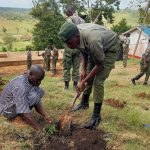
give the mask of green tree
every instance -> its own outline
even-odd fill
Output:
[[[111,29],[117,33],[119,34],[127,31],[128,30],[132,28],[131,26],[127,24],[127,20],[123,18],[117,25],[113,25],[113,27]]]
[[[10,50],[12,50],[12,44],[16,39],[11,35],[6,34],[3,38],[4,43],[7,45],[7,49]]]
[[[147,19],[145,19],[145,15],[146,17],[145,13],[145,9],[140,6],[138,10],[139,14],[139,18],[138,22],[141,24],[143,24],[143,23],[147,25],[150,25],[150,18],[149,20],[150,16],[150,12],[148,12],[147,17]],[[144,21],[145,21],[145,22],[144,23]]]
[[[33,44],[35,49],[39,50],[43,49],[50,43],[54,43],[58,48],[62,48],[62,44],[58,36],[58,32],[61,26],[64,22],[65,21],[59,10],[59,6],[58,5],[55,1],[56,0],[49,0],[47,1],[39,1],[41,2],[34,1],[34,7],[32,10],[31,15],[35,18],[39,20],[39,21],[35,26],[33,30]]]
[[[89,21],[92,22],[96,21],[97,24],[103,24],[103,19],[104,17],[106,21],[107,20],[108,23],[113,23],[114,19],[113,21],[114,16],[113,15],[115,11],[115,8],[119,9],[120,0],[92,0],[94,1],[84,0],[80,1],[76,0],[60,0],[60,1],[63,6],[64,11],[67,5],[70,5],[74,6],[74,7],[77,11],[78,9],[79,15],[81,11],[87,12],[88,13],[88,17],[92,20]]]

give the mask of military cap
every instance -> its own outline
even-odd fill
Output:
[[[70,22],[68,22],[64,23],[61,27],[58,36],[59,34],[60,39],[64,42],[65,42],[70,39],[76,35],[76,33],[80,32],[79,31],[76,25]]]

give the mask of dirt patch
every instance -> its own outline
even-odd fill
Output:
[[[105,100],[105,102],[106,104],[118,109],[123,109],[127,104],[125,101],[121,102],[118,100],[116,100],[112,98]]]
[[[37,150],[42,150],[40,149],[48,150],[52,149],[59,150],[105,150],[106,148],[106,142],[103,138],[103,137],[105,133],[101,130],[91,130],[85,129],[81,128],[83,129],[78,129],[74,130],[70,136],[66,137],[61,136],[57,135],[53,136],[44,136],[46,139],[46,143],[42,143],[45,141],[40,141],[43,139],[40,137],[39,136],[34,138],[34,149]]]
[[[22,128],[29,128],[29,125],[20,117],[18,116],[13,120],[10,122],[17,127]]]
[[[143,99],[148,98],[146,99],[150,99],[150,94],[145,94],[147,93],[144,92],[136,94],[136,97],[142,98]]]
[[[129,86],[125,85],[121,85],[117,83],[116,84],[112,84],[107,87],[112,88],[117,87],[115,88],[120,87],[118,88],[122,87],[120,88],[127,87]]]
[[[1,67],[0,72],[1,75],[4,76],[14,75],[19,74],[17,75],[22,74],[26,71],[26,65],[21,65],[23,66],[11,66]]]
[[[12,75],[20,75],[24,73],[25,71],[26,73],[26,65],[21,65],[19,66],[10,66],[0,67],[0,74],[2,77]],[[62,77],[62,66],[60,62],[59,61],[57,68],[57,76],[55,77]],[[52,71],[53,70],[49,71],[52,72]]]

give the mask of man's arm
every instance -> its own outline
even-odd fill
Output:
[[[95,64],[94,68],[92,70],[86,77],[83,81],[84,83],[89,81],[93,79],[98,72],[103,68],[103,65],[101,64]]]
[[[88,72],[88,75],[82,80],[81,81],[78,85],[78,95],[80,95],[84,88],[86,82],[87,82],[93,79],[98,72],[103,68],[103,61],[105,57],[104,51],[103,50],[103,46],[101,41],[93,40],[92,40],[90,44],[90,49],[89,47],[90,53],[91,60],[92,58],[95,64],[95,66],[93,68],[89,74]],[[84,67],[84,62],[83,65]]]
[[[39,130],[40,128],[39,124],[37,122],[31,113],[23,113],[19,115],[27,122],[25,123],[27,123],[33,127],[34,129]]]
[[[48,123],[52,123],[52,122],[51,118],[50,120],[44,109],[41,103],[38,104],[34,106],[34,107],[37,112],[43,116],[45,121]]]
[[[87,72],[87,67],[88,55],[81,53],[81,67],[80,80],[81,82],[84,78],[85,79]]]

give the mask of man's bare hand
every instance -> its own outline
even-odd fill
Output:
[[[85,84],[84,80],[82,80],[82,81],[78,83],[77,88],[78,96],[80,96],[81,92],[84,90]]]
[[[53,122],[53,120],[48,117],[44,117],[45,122],[49,124],[52,124]]]
[[[85,71],[81,71],[80,76],[80,81],[84,80],[86,76],[86,72]]]

